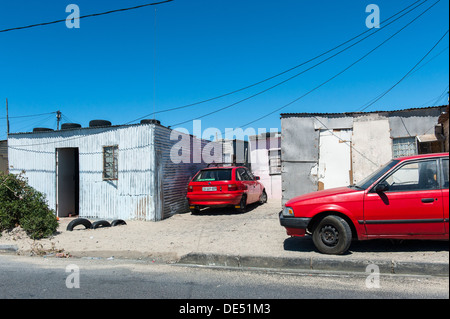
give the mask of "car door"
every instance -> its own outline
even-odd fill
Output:
[[[247,175],[249,178],[249,186],[251,194],[251,201],[252,203],[258,201],[259,199],[259,195],[258,184],[259,184],[256,179],[252,173],[249,169],[245,168],[246,172],[247,170]]]
[[[449,232],[449,158],[444,158],[442,159],[441,160],[441,164],[442,170],[441,168],[442,175],[441,173],[442,179],[442,196],[444,217],[444,221],[445,233],[448,234]]]
[[[444,233],[444,222],[443,201],[438,168],[438,160],[433,159],[405,162],[385,177],[377,184],[383,187],[376,186],[366,193],[364,204],[364,220],[367,234],[378,236],[432,235]]]
[[[250,176],[249,176],[247,171],[243,168],[238,168],[237,171],[237,173],[239,177],[242,184],[243,185],[245,186],[245,193],[247,197],[247,202],[248,204],[252,202],[252,184],[251,186]]]

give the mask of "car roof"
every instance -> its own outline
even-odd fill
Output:
[[[402,161],[418,159],[429,158],[444,157],[448,157],[449,155],[448,151],[447,153],[437,153],[425,154],[410,156],[408,156],[396,158],[396,160]]]
[[[231,169],[243,167],[245,166],[211,166],[209,167],[203,168],[202,170],[219,169]]]

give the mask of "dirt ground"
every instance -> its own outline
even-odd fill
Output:
[[[21,228],[9,232],[4,232],[0,238],[0,245],[14,245],[18,247],[18,254],[64,257],[121,258],[147,258],[174,262],[184,255],[190,253],[208,253],[245,256],[297,257],[317,257],[322,255],[315,250],[310,237],[300,238],[289,238],[279,223],[278,214],[281,209],[281,202],[270,200],[267,204],[250,206],[248,212],[242,214],[230,209],[208,209],[194,215],[190,213],[180,214],[159,222],[127,221],[127,225],[105,228],[89,229],[79,226],[72,231],[67,231],[66,227],[73,218],[61,218],[57,234],[50,238],[36,241],[29,239]],[[381,259],[386,260],[449,263],[449,248],[448,241],[412,241],[394,242],[387,240],[376,241],[353,242],[348,254],[341,256],[330,256],[337,259],[347,258],[371,260]]]

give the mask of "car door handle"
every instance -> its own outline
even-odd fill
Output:
[[[433,198],[424,198],[420,200],[424,203],[431,203],[435,201],[435,199]]]

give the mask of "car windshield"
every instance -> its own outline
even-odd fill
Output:
[[[230,169],[210,169],[208,170],[204,170],[200,171],[194,179],[193,181],[195,182],[208,181],[227,181],[232,180],[232,170]]]
[[[388,163],[380,168],[364,179],[352,186],[361,189],[366,189],[369,187],[377,180],[393,167],[400,161],[396,160],[393,160]]]

